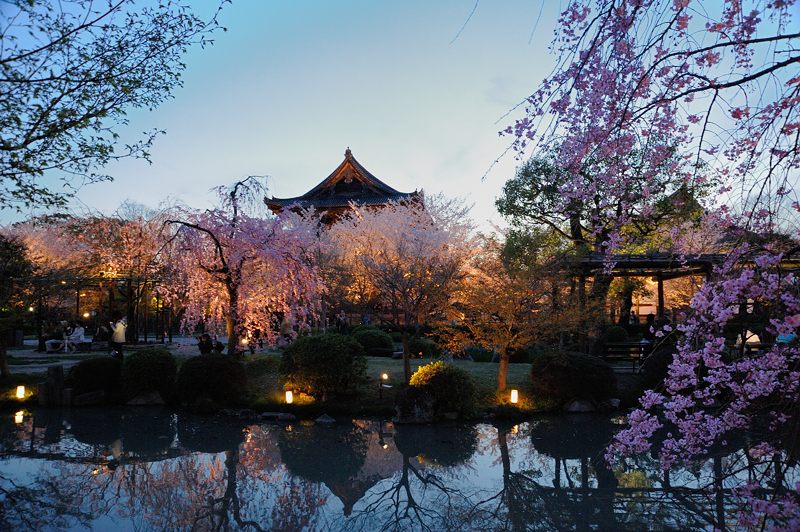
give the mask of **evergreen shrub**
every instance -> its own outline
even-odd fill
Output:
[[[247,383],[246,373],[243,364],[226,356],[212,354],[190,358],[182,364],[178,373],[177,384],[177,392],[181,402],[191,404],[195,403],[200,399],[209,399],[219,404],[233,404],[240,402]]]
[[[120,395],[121,373],[122,364],[119,360],[111,357],[100,357],[83,360],[71,368],[65,380],[65,385],[73,389],[73,397],[81,394],[99,391],[104,391],[106,400],[110,402],[118,399]]]
[[[352,337],[333,333],[323,335],[302,337],[298,339],[284,351],[281,363],[281,372],[285,380],[295,389],[313,396],[319,397],[331,392],[344,393],[353,391],[362,383],[366,381],[366,363],[363,346]]]
[[[393,344],[391,336],[387,333],[379,329],[361,328],[352,333],[352,337],[365,349],[368,355],[379,356],[387,356],[385,355],[377,354],[389,349],[388,356],[392,356]],[[377,353],[372,351],[377,350]]]
[[[464,417],[470,417],[475,412],[477,392],[475,382],[469,373],[453,365],[441,361],[437,361],[419,367],[417,371],[412,375],[409,384],[410,386],[425,389],[433,399],[434,415],[438,416],[448,412],[455,412]]]
[[[629,337],[628,332],[624,327],[616,325],[607,327],[603,333],[603,338],[605,342],[615,343],[618,342],[623,342],[627,341]]]
[[[558,407],[577,399],[599,402],[615,397],[617,393],[617,381],[612,367],[600,358],[582,353],[551,351],[534,356],[531,365],[531,376],[534,402],[555,403]]]
[[[420,356],[424,358],[432,358],[441,355],[441,349],[434,340],[426,337],[413,337],[409,339],[409,352],[411,357],[415,357]]]
[[[472,361],[482,363],[487,363],[492,362],[494,356],[493,352],[482,347],[472,345],[474,346],[468,346],[464,348],[464,355],[472,360]]]
[[[175,359],[168,349],[160,347],[152,347],[136,351],[125,358],[122,367],[123,394],[125,399],[129,400],[143,393],[155,391],[166,401],[172,400],[174,395],[177,366]]]

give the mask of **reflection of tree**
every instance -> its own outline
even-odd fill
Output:
[[[415,426],[397,426],[394,438],[397,449],[402,455],[402,468],[400,474],[379,484],[362,500],[363,506],[357,510],[347,523],[348,528],[367,528],[389,530],[419,529],[424,530],[456,529],[468,527],[468,521],[451,509],[468,504],[468,495],[457,486],[456,468],[472,458],[477,449],[477,432],[474,426],[456,425],[447,427]]]
[[[354,477],[364,464],[368,443],[368,434],[366,430],[354,424],[345,430],[336,426],[328,427],[316,425],[305,425],[289,426],[277,436],[282,459],[291,473],[314,482],[323,482],[330,486],[346,482]]]
[[[45,528],[67,528],[71,522],[76,521],[88,529],[91,515],[80,508],[79,504],[83,495],[83,491],[74,485],[62,486],[58,480],[38,476],[28,481],[27,485],[20,485],[7,476],[0,474],[0,530],[37,530]],[[1,460],[0,469],[3,469]]]

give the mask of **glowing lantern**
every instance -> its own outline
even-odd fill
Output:
[[[291,390],[287,390],[285,393],[285,400],[287,404],[292,404],[293,402],[293,393]]]
[[[20,399],[24,399],[25,397],[25,386],[23,385],[18,385],[16,391],[16,398]]]
[[[510,402],[513,404],[517,404],[519,399],[518,389],[512,389],[511,391],[510,398]]]
[[[90,317],[90,313],[88,312],[84,312],[83,315],[84,318],[88,318]]]
[[[23,417],[24,413],[23,411],[19,411],[15,413],[14,420],[15,424],[21,424],[23,421]]]
[[[384,381],[388,380],[389,377],[387,373],[382,373],[381,375],[381,379]]]

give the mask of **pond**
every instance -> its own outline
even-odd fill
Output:
[[[744,453],[736,449],[685,468],[661,473],[651,457],[642,457],[634,468],[610,470],[602,460],[603,448],[625,419],[591,415],[541,417],[522,424],[459,424],[428,426],[399,426],[380,420],[340,420],[330,427],[304,422],[289,424],[251,423],[220,417],[198,417],[158,408],[50,409],[3,416],[0,429],[0,529],[195,530],[223,529],[280,530],[576,530],[709,529],[716,522],[730,522],[736,488],[718,478],[722,466]]]

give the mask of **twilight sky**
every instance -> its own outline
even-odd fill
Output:
[[[280,197],[301,195],[322,180],[341,162],[346,146],[363,165],[390,186],[405,192],[416,189],[462,196],[475,205],[472,216],[484,228],[488,219],[499,221],[493,202],[517,164],[511,152],[482,179],[492,163],[512,140],[496,133],[513,119],[502,116],[528,95],[551,69],[553,61],[547,50],[561,2],[511,0],[480,2],[458,38],[454,40],[475,5],[474,0],[420,1],[278,1],[236,0],[222,13],[221,22],[229,31],[217,34],[215,45],[204,50],[193,48],[186,57],[185,86],[155,112],[131,111],[129,127],[120,131],[124,139],[155,127],[167,130],[152,149],[152,166],[143,161],[125,161],[106,168],[116,181],[86,186],[79,192],[76,211],[91,209],[110,214],[126,199],[153,207],[170,197],[197,208],[209,207],[214,197],[207,190],[252,174],[270,175],[271,194]],[[10,221],[8,212],[0,220]]]

